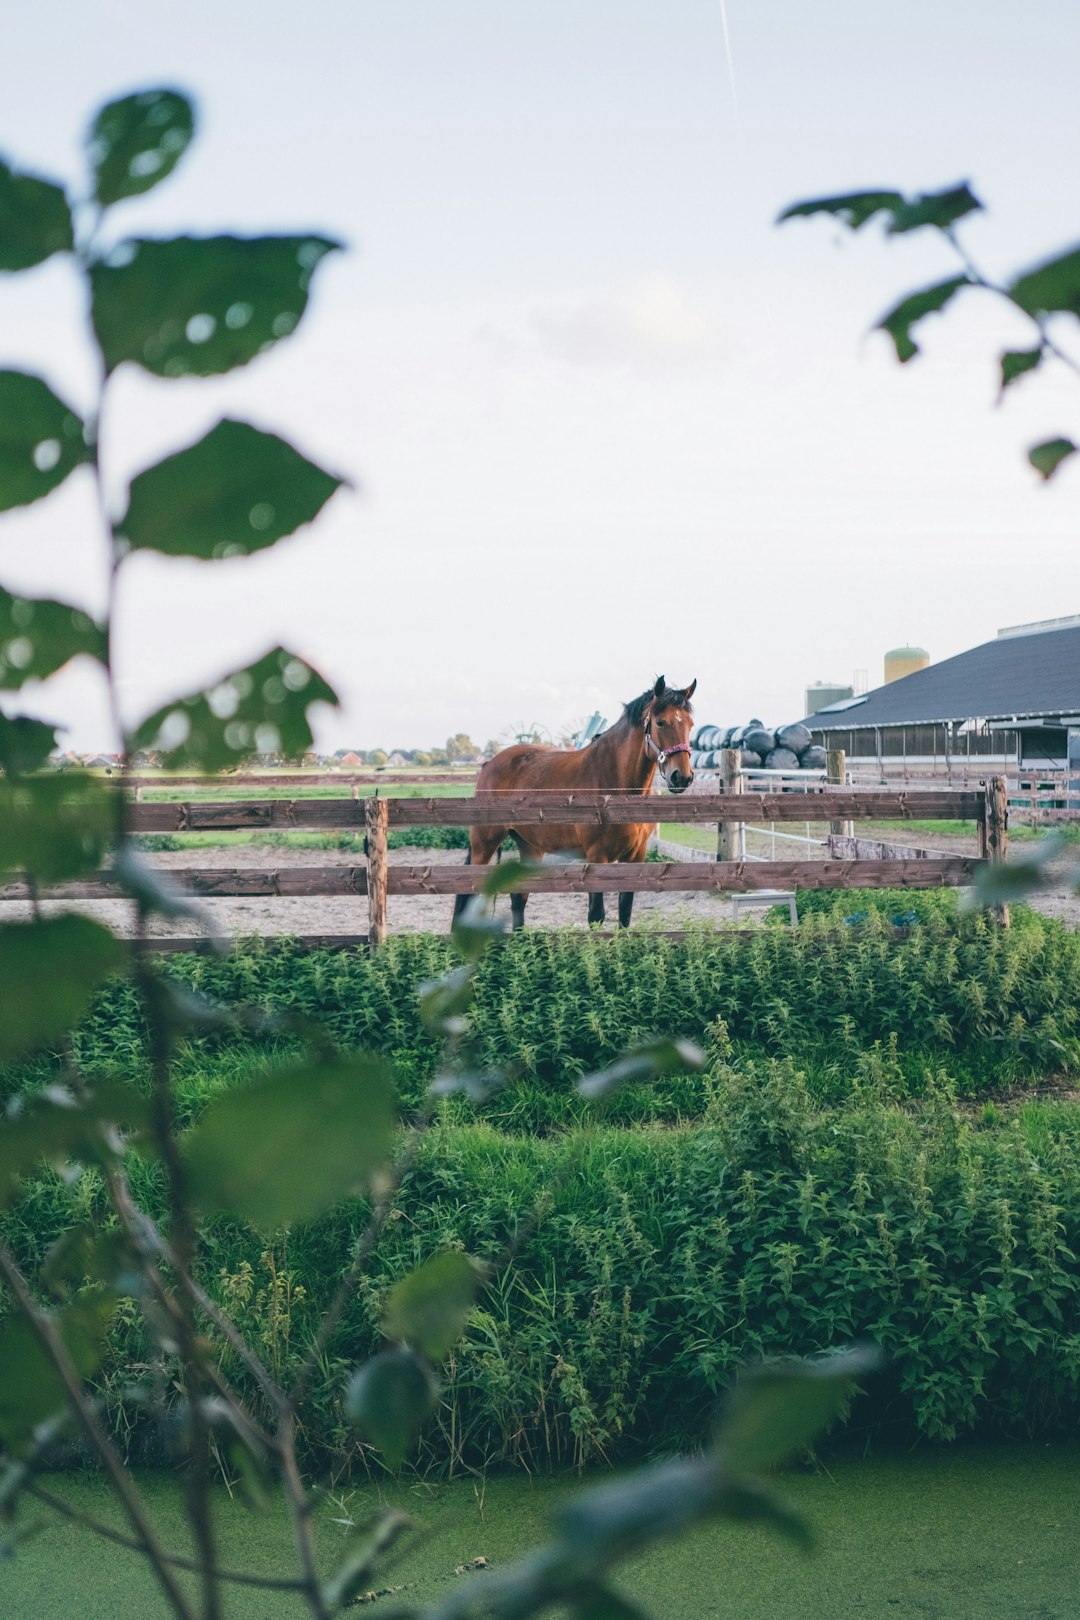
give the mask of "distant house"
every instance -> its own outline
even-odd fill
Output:
[[[400,769],[408,766],[409,762],[400,751],[395,751],[389,755],[387,762],[387,766],[397,769]]]
[[[1080,760],[1080,614],[1069,618],[1005,628],[990,642],[899,678],[866,694],[839,700],[805,719],[816,740],[829,748],[844,748],[850,760],[874,759],[881,764],[959,765],[970,759],[972,766],[1028,769],[1068,769],[1072,760]]]
[[[335,758],[340,766],[348,768],[362,768],[363,762],[357,753],[353,751],[343,751],[335,754]]]

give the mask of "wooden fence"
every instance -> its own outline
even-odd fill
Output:
[[[390,829],[426,826],[590,826],[666,822],[727,828],[738,822],[798,822],[937,819],[977,822],[980,858],[899,850],[894,858],[861,859],[857,845],[842,857],[812,860],[625,863],[549,862],[520,882],[526,893],[666,892],[849,888],[922,888],[970,885],[983,862],[1007,858],[1007,804],[1004,778],[996,778],[984,790],[904,791],[862,790],[824,785],[814,791],[645,797],[637,794],[588,791],[513,793],[448,798],[280,799],[259,801],[134,803],[130,811],[131,830],[142,833],[181,833],[205,830],[349,830],[364,834],[366,862],[354,864],[222,869],[190,867],[169,874],[186,893],[207,897],[367,897],[367,934],[301,936],[307,947],[382,943],[386,933],[389,896],[475,894],[482,889],[488,870],[462,862],[390,864],[387,837]],[[122,899],[122,890],[107,872],[49,887],[49,899]],[[202,938],[154,939],[154,949],[175,950],[204,947]],[[29,898],[25,884],[0,884],[0,901]]]
[[[1080,818],[1080,790],[1076,771],[1053,768],[1020,768],[1013,764],[1006,769],[995,767],[1005,780],[1010,813],[1016,821],[1033,826],[1044,826],[1074,823]],[[882,770],[862,759],[848,760],[848,775],[853,784],[886,788],[901,784],[913,791],[939,789],[944,786],[980,788],[991,778],[991,771],[985,764],[980,771],[977,760],[965,760],[954,765],[902,764],[887,762]]]

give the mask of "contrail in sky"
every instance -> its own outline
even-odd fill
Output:
[[[728,25],[725,0],[719,0],[719,6],[722,23],[725,51],[735,113],[737,119],[739,114],[739,108]]]

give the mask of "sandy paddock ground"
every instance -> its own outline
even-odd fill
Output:
[[[198,902],[225,934],[361,934],[367,931],[366,897],[338,896],[319,898],[213,898]],[[361,858],[356,852],[266,848],[249,844],[229,847],[155,853],[144,858],[165,871],[180,872],[186,867],[282,869],[295,866],[357,865]],[[633,921],[677,929],[686,922],[730,922],[733,908],[730,895],[701,892],[637,895]],[[1080,876],[1080,852],[1072,846],[1049,867],[1053,886],[1032,897],[1031,903],[1042,912],[1080,927],[1080,897],[1070,887]],[[389,897],[388,920],[390,932],[448,931],[453,907],[453,897]],[[529,898],[525,924],[547,928],[586,927],[587,896],[540,894]],[[45,902],[44,910],[76,909],[101,919],[122,934],[131,933],[131,905],[124,901]],[[401,848],[389,852],[390,863],[427,864],[461,863],[464,852]],[[974,837],[934,835],[932,847],[943,853],[976,854]],[[163,935],[194,932],[196,926],[188,919],[155,919],[154,932]],[[824,858],[826,851],[778,844],[777,858]],[[0,916],[13,920],[30,914],[26,902],[0,902]],[[694,859],[694,852],[666,842],[663,850],[681,859]],[[617,895],[606,896],[608,924],[617,920]],[[501,897],[496,905],[509,922],[509,897]],[[767,841],[754,838],[750,848],[768,855]],[[757,913],[740,910],[740,923],[750,922]],[[1032,846],[1016,845],[1014,851],[1020,857]]]

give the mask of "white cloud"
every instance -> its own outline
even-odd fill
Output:
[[[620,366],[655,372],[710,366],[723,357],[726,347],[714,322],[673,279],[656,275],[606,298],[537,313],[532,320],[533,329],[547,353],[576,364],[599,367]]]

